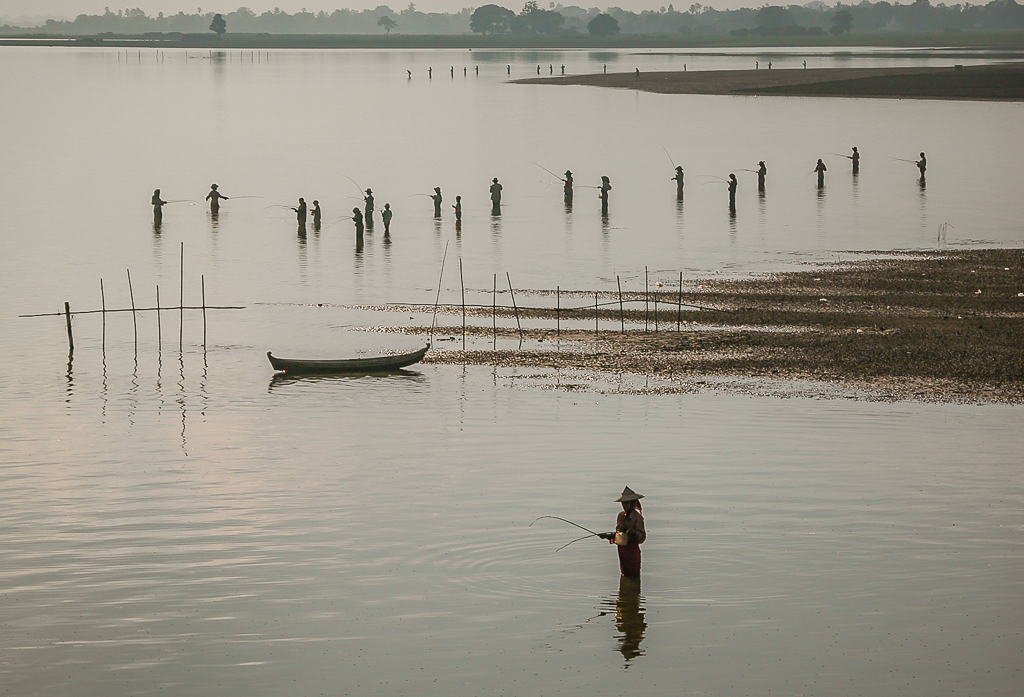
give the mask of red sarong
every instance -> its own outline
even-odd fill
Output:
[[[629,544],[617,547],[620,566],[620,570],[623,576],[635,578],[640,576],[641,568],[641,554],[640,545],[634,542],[630,542]]]

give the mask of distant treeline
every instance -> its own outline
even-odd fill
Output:
[[[1024,7],[1013,0],[994,0],[985,5],[959,4],[931,4],[929,0],[918,0],[910,4],[896,4],[885,1],[830,6],[818,0],[803,5],[773,6],[733,10],[718,10],[693,3],[687,10],[677,10],[670,4],[657,10],[636,13],[613,7],[604,10],[552,3],[544,10],[531,0],[519,13],[495,4],[450,13],[421,13],[411,4],[400,12],[383,5],[371,10],[346,10],[288,13],[278,10],[257,14],[246,7],[218,15],[223,22],[214,23],[217,12],[149,16],[140,9],[109,11],[102,15],[81,15],[70,21],[49,20],[39,27],[0,27],[0,33],[11,35],[41,34],[83,36],[105,34],[144,36],[208,33],[273,34],[394,34],[447,35],[473,32],[516,35],[586,35],[599,26],[602,32],[641,35],[657,34],[758,36],[779,37],[888,31],[899,32],[1024,31]],[[486,13],[488,22],[473,21]]]

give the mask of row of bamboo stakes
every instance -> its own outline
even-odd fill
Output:
[[[137,313],[142,312],[153,311],[157,312],[158,350],[162,350],[162,331],[161,312],[179,310],[179,352],[183,350],[184,310],[198,310],[202,311],[203,327],[202,345],[205,349],[207,341],[207,310],[222,309],[245,309],[240,306],[210,306],[206,304],[205,291],[205,276],[201,274],[201,306],[184,306],[184,243],[181,243],[179,277],[179,305],[166,307],[160,306],[160,286],[156,285],[156,307],[136,307],[130,269],[126,271],[131,307],[127,308],[111,309],[106,308],[104,281],[100,278],[101,309],[71,312],[69,301],[64,301],[64,312],[20,315],[19,317],[40,317],[65,316],[70,353],[74,351],[74,339],[72,327],[72,317],[76,315],[95,314],[102,314],[102,340],[105,347],[106,313],[132,312],[135,345],[138,346],[138,332]]]

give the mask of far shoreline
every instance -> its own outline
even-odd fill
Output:
[[[1024,101],[1024,62],[988,65],[903,68],[801,68],[740,70],[655,72],[649,73],[615,73],[516,79],[510,82],[521,84],[575,85],[625,89],[665,94],[884,98],[989,101]]]

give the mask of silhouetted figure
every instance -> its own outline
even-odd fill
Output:
[[[602,184],[601,182],[599,197],[601,201],[601,211],[602,215],[608,215],[608,203],[612,187],[609,178],[606,176],[601,176]]]
[[[510,74],[511,67],[510,64],[508,65],[507,66],[507,75],[511,75]]]
[[[768,64],[768,69],[771,70],[772,68],[772,63],[770,60]]]
[[[927,167],[926,157],[924,152],[920,152],[920,160],[915,162],[920,172],[920,178],[924,181]]]
[[[218,185],[214,183],[215,184],[211,184],[211,191],[206,195],[206,200],[210,201],[210,206],[211,212],[217,213],[220,207],[219,200],[227,200],[229,199],[218,192]]]
[[[676,187],[677,199],[682,199],[684,195],[684,172],[682,166],[675,166],[675,174],[672,178],[676,183]]]
[[[432,67],[428,67],[428,78],[431,79],[432,79]]]
[[[603,70],[604,74],[607,74],[607,64],[603,64]]]
[[[490,195],[490,199],[492,203],[492,215],[501,215],[501,205],[502,185],[499,183],[497,178],[493,178],[492,183],[489,188]]]
[[[553,64],[549,64],[549,75],[553,75]]]
[[[407,70],[407,75],[409,80],[411,80],[412,75],[411,70]]]
[[[807,61],[805,60],[803,60],[803,68],[806,69],[807,67]]]
[[[364,227],[362,211],[358,208],[353,208],[353,212],[352,219],[354,224],[357,241],[361,242],[363,237]]]
[[[735,173],[730,173],[728,181],[729,205],[730,212],[735,212],[736,208],[736,194],[738,183]]]
[[[365,191],[366,195],[364,196],[365,208],[365,221],[367,228],[373,228],[374,199],[371,189],[367,188]]]
[[[434,190],[435,193],[430,196],[434,204],[434,218],[441,218],[441,210],[442,198],[441,191],[440,187],[435,187]]]
[[[852,147],[852,154],[850,158],[852,162],[852,173],[855,175],[859,174],[860,160],[860,154],[857,147]]]
[[[479,66],[475,66],[475,73],[478,77],[479,73]]]
[[[454,77],[454,66],[451,66],[450,71],[452,80]]]
[[[573,182],[573,175],[571,171],[567,170],[566,169],[564,181],[564,201],[569,204],[571,204],[574,195]]]
[[[767,169],[764,161],[759,161],[758,165],[759,165],[757,172],[758,178],[758,192],[765,192],[765,185]]]
[[[389,203],[385,203],[381,216],[384,227],[384,233],[385,237],[388,237],[390,233],[390,225],[393,214]]]
[[[292,210],[296,212],[297,218],[297,222],[300,227],[304,227],[307,219],[307,204],[301,196],[298,200],[298,207],[292,207]]]
[[[541,71],[541,67],[538,63],[537,70],[537,75],[540,75]]]
[[[640,80],[640,73],[639,68],[636,68],[635,71],[635,78],[636,80]]]
[[[154,219],[162,219],[162,209],[163,205],[166,205],[167,201],[162,200],[160,193],[160,189],[155,189],[151,201],[153,207]]]
[[[464,66],[463,73],[464,71],[464,77],[468,76],[467,75],[468,68]]]
[[[322,214],[320,206],[318,200],[313,201],[312,217],[314,230],[318,232],[320,231],[322,218]]]
[[[819,158],[815,167],[813,171],[817,173],[817,184],[818,188],[824,188],[824,174],[827,170],[827,168],[823,162],[821,158]]]
[[[561,75],[565,75],[565,67],[563,63],[561,66]]]
[[[462,211],[461,196],[456,196],[456,203],[452,206],[454,210],[455,214],[456,222],[460,224],[462,217]]]
[[[755,61],[755,70],[758,70],[759,68],[759,62],[757,61]]]

